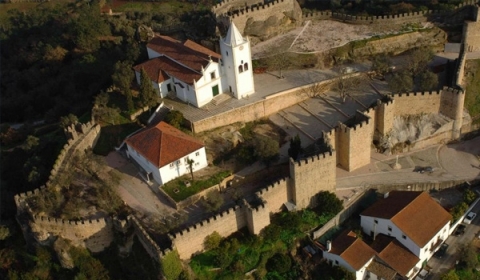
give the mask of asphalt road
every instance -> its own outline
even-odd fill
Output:
[[[459,258],[460,250],[463,245],[469,243],[476,238],[476,234],[480,231],[480,219],[478,214],[471,224],[466,225],[465,233],[463,235],[459,236],[450,235],[445,242],[445,243],[449,245],[445,255],[441,258],[433,256],[429,261],[427,265],[433,269],[430,271],[431,275],[429,279],[435,280],[440,278],[443,274],[447,272],[455,266],[456,262]],[[471,211],[476,213],[480,213],[480,203],[477,203]]]

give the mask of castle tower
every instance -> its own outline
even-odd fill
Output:
[[[220,47],[222,58],[222,65],[226,78],[222,84],[223,92],[230,92],[238,99],[246,97],[255,92],[252,67],[250,42],[248,37],[244,38],[237,29],[232,21],[226,36],[220,39]]]
[[[465,92],[461,89],[456,89],[444,87],[442,91],[441,102],[440,113],[454,120],[452,132],[452,139],[459,139],[461,136],[461,130],[463,123],[463,116],[465,96]]]
[[[290,158],[290,177],[292,181],[290,187],[292,199],[298,210],[316,206],[315,195],[322,191],[326,191],[335,192],[336,182],[336,156],[335,151],[331,150],[331,151],[296,161]]]

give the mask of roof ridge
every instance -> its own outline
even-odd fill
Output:
[[[397,211],[398,212],[389,219],[392,220],[398,215],[402,212],[415,201],[424,193],[427,193],[423,191],[418,191],[418,195],[403,207],[401,210]]]

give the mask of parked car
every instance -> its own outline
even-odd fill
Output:
[[[469,212],[465,218],[464,219],[464,223],[468,224],[472,224],[471,223],[476,216],[476,213],[472,212]]]
[[[461,224],[457,226],[453,234],[456,236],[460,236],[464,234],[465,232],[466,226],[462,224]]]
[[[449,245],[445,243],[443,243],[440,247],[434,254],[434,256],[438,258],[442,258],[446,253],[447,249],[448,249]]]
[[[418,166],[414,168],[414,172],[420,173],[424,174],[422,173],[432,173],[434,172],[434,168],[430,166],[423,167],[419,166]]]

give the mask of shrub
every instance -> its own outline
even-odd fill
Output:
[[[178,129],[180,129],[184,122],[184,118],[183,114],[180,111],[174,110],[168,112],[165,118],[165,121],[171,125]]]
[[[216,249],[220,244],[221,240],[222,242],[222,238],[220,235],[217,231],[214,231],[214,232],[206,237],[205,236],[204,245],[205,249],[208,250]]]
[[[278,253],[273,256],[267,261],[266,267],[269,272],[273,272],[284,273],[288,271],[290,269],[291,265],[291,258],[287,255]]]

